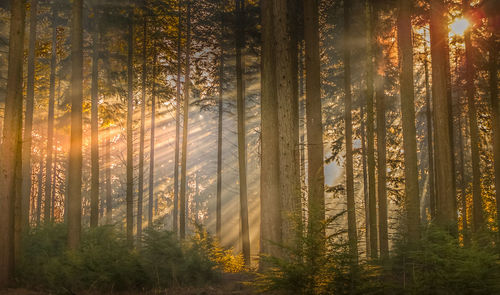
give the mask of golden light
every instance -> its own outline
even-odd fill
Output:
[[[465,31],[469,28],[470,24],[470,23],[467,19],[463,18],[457,18],[457,20],[456,18],[450,26],[451,32],[451,33],[457,35],[463,35]]]

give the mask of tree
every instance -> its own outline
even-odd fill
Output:
[[[220,25],[219,48],[220,46],[219,67],[219,77],[218,118],[218,128],[217,151],[217,185],[216,208],[216,237],[220,242],[222,238],[221,232],[222,228],[222,148],[223,106],[224,74],[224,49],[223,45],[224,31],[224,15],[225,14],[221,13]],[[224,8],[225,0],[221,6],[222,12]]]
[[[187,150],[189,109],[190,91],[190,70],[191,64],[190,60],[191,50],[191,1],[187,0],[187,25],[186,32],[187,36],[186,51],[186,65],[184,95],[183,118],[183,136],[182,147],[181,170],[180,206],[180,235],[181,239],[185,239],[186,225],[186,187],[187,183],[186,179],[187,165]]]
[[[72,16],[71,39],[71,53],[72,71],[70,96],[71,98],[71,135],[69,160],[68,183],[68,247],[73,250],[77,249],[80,243],[81,227],[82,196],[81,192],[82,182],[82,112],[83,90],[83,28],[82,24],[83,4],[83,0],[75,0],[73,3]]]
[[[279,178],[279,154],[278,133],[278,106],[276,82],[277,77],[275,72],[276,62],[276,53],[274,33],[274,1],[264,0],[261,3],[262,40],[261,73],[261,174],[260,180],[261,224],[260,252],[267,255],[278,256],[280,253],[280,249],[276,244],[282,243],[281,213],[280,210],[281,206]],[[260,268],[266,267],[261,263]]]
[[[455,228],[456,224],[456,213],[455,194],[454,189],[452,148],[450,138],[450,129],[448,99],[447,56],[447,32],[444,15],[446,11],[444,4],[442,0],[431,0],[430,13],[430,34],[431,48],[432,70],[432,91],[433,111],[435,142],[434,148],[436,176],[436,223],[445,227]]]
[[[370,0],[366,0],[365,5],[365,11],[366,41],[366,107],[367,149],[368,187],[369,222],[370,226],[370,251],[372,260],[378,258],[378,241],[376,196],[375,175],[375,160],[374,137],[375,130],[374,125],[374,93],[373,64],[372,60],[373,56],[373,48],[372,44],[373,38],[373,20],[372,16],[373,12],[373,7]]]
[[[134,13],[132,8],[129,13],[128,24],[128,31],[127,40],[128,44],[127,65],[127,126],[126,125],[127,139],[126,180],[126,224],[127,240],[131,248],[133,245],[133,182],[134,184],[133,175],[133,74],[133,55],[134,47],[133,49],[134,39]]]
[[[275,60],[276,92],[278,107],[278,130],[279,140],[278,144],[279,150],[279,194],[281,198],[282,226],[282,237],[283,243],[288,244],[295,243],[297,236],[297,225],[300,221],[301,207],[300,175],[298,147],[298,122],[297,59],[297,46],[292,37],[296,32],[291,29],[293,26],[289,24],[295,19],[291,15],[294,9],[293,1],[281,0],[276,0],[273,7]]]
[[[240,191],[240,213],[242,236],[242,246],[244,259],[247,266],[250,265],[250,245],[248,220],[247,187],[246,166],[247,162],[246,155],[246,136],[245,119],[246,115],[245,108],[245,98],[243,78],[244,66],[244,56],[242,56],[242,49],[244,45],[244,19],[245,15],[244,10],[244,0],[236,0],[236,14],[238,22],[236,25],[236,69],[237,91],[238,144],[239,177]]]
[[[92,55],[91,101],[91,201],[90,224],[91,227],[95,227],[98,225],[99,211],[99,170],[100,172],[99,163],[99,132],[98,134],[99,126],[98,110],[99,100],[99,87],[98,83],[99,75],[99,70],[98,66],[99,60],[99,32],[98,19],[96,19],[94,24],[92,35],[93,50]],[[97,11],[94,12],[96,18],[97,18]]]
[[[151,102],[151,123],[150,146],[150,151],[149,184],[149,189],[148,212],[148,226],[152,228],[153,222],[153,216],[157,212],[153,213],[154,193],[154,179],[155,157],[155,147],[156,109],[156,89],[157,63],[157,57],[156,40],[153,45],[152,85]]]
[[[398,0],[398,37],[400,68],[400,91],[403,131],[405,174],[405,193],[406,197],[405,201],[407,218],[408,236],[409,243],[414,245],[419,241],[420,233],[420,214],[419,209],[420,205],[419,196],[418,175],[415,114],[413,67],[412,30],[411,23],[411,1],[407,0]]]
[[[479,147],[479,133],[477,120],[476,107],[474,99],[475,94],[474,77],[475,76],[471,37],[472,29],[469,29],[464,32],[465,45],[466,91],[468,111],[471,146],[472,181],[473,209],[473,231],[478,231],[483,227],[484,223],[481,189],[481,179]],[[468,0],[463,0],[462,3],[465,15],[470,11],[470,4]]]
[[[137,239],[140,244],[142,233],[143,204],[144,186],[143,184],[144,180],[144,152],[145,124],[146,98],[147,72],[147,21],[146,16],[144,16],[143,25],[142,64],[142,88],[141,109],[141,113],[139,145],[139,162],[138,185],[137,217]]]
[[[16,192],[16,179],[21,177],[21,175],[16,175],[17,171],[18,161],[20,161],[21,146],[20,141],[22,113],[22,97],[23,47],[25,19],[25,12],[24,1],[20,0],[11,0],[11,17],[9,39],[8,72],[7,89],[5,103],[5,111],[3,129],[3,139],[1,147],[2,155],[0,158],[0,173],[2,174],[0,178],[0,236],[4,238],[0,245],[0,288],[5,288],[11,281],[14,269],[15,245],[14,246],[15,206],[20,201],[15,198],[20,196],[20,192]]]
[[[387,192],[387,184],[386,139],[386,124],[385,87],[385,65],[383,48],[378,37],[374,44],[375,76],[374,82],[375,89],[376,111],[376,124],[377,146],[377,186],[379,239],[380,255],[382,259],[387,259],[389,254],[388,235],[388,231]],[[381,3],[377,2],[374,5],[373,19],[373,24],[376,24],[377,33],[381,34],[380,25],[380,14],[382,10]]]
[[[34,98],[35,63],[35,59],[37,22],[38,0],[32,0],[30,4],[30,29],[28,51],[27,87],[25,118],[25,125],[23,139],[23,157],[22,176],[24,180],[22,188],[22,195],[24,207],[23,208],[23,224],[25,228],[29,225],[29,208],[25,205],[29,204],[31,192],[31,166],[32,134],[33,120]]]
[[[354,185],[353,159],[352,142],[352,117],[351,113],[352,109],[351,74],[351,32],[350,23],[351,3],[348,1],[344,1],[344,45],[343,52],[344,74],[344,95],[345,93],[344,106],[345,136],[345,156],[346,190],[348,222],[348,234],[350,254],[355,265],[357,261],[358,256],[357,245],[356,210],[355,206]],[[319,57],[318,59],[318,66],[319,64]],[[310,133],[308,129],[308,136]],[[307,73],[310,72],[306,69]]]
[[[178,228],[179,214],[178,210],[179,200],[178,192],[179,186],[179,158],[180,124],[180,115],[181,93],[181,40],[182,30],[181,7],[181,0],[178,0],[178,25],[177,48],[177,71],[176,88],[177,92],[176,99],[176,113],[175,117],[176,123],[175,143],[174,170],[174,192],[173,225],[173,231],[178,234]]]

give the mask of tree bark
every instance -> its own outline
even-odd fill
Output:
[[[386,151],[386,117],[385,96],[384,92],[385,84],[385,64],[382,44],[377,39],[374,46],[374,56],[376,69],[375,74],[375,89],[376,111],[376,124],[377,146],[377,187],[378,209],[379,240],[380,254],[381,259],[387,259],[389,255],[388,234],[388,220],[386,172],[387,174]],[[380,4],[377,3],[373,15],[373,24],[380,25],[379,15],[381,12]],[[376,31],[379,31],[378,26]]]
[[[476,232],[480,230],[484,225],[483,207],[481,193],[480,149],[478,124],[477,119],[477,114],[475,102],[475,91],[474,80],[475,76],[472,44],[471,39],[472,29],[468,28],[464,33],[465,46],[466,92],[468,109],[469,125],[471,145],[472,182],[473,208],[473,231]],[[463,0],[462,3],[465,15],[469,12],[470,5],[468,0]]]
[[[373,7],[370,0],[366,0],[365,5],[366,19],[365,17],[366,31],[366,46],[367,50],[366,55],[366,108],[367,116],[366,120],[367,134],[368,185],[370,236],[370,248],[371,258],[375,260],[378,256],[378,237],[377,218],[376,195],[375,172],[375,158],[374,135],[375,131],[374,124],[374,83],[373,60],[373,48],[372,43],[374,39],[373,36],[373,20],[372,16],[373,12]]]
[[[246,115],[245,108],[245,98],[243,78],[244,68],[244,57],[242,53],[242,49],[244,45],[244,5],[243,0],[237,0],[236,3],[237,26],[236,33],[236,69],[237,91],[237,101],[238,147],[239,175],[240,197],[240,214],[242,241],[242,247],[244,260],[246,265],[250,266],[250,242],[249,235],[248,212],[247,189],[247,178],[246,139],[245,119]]]
[[[301,206],[300,179],[298,145],[298,121],[297,76],[296,65],[297,59],[294,53],[297,53],[296,44],[292,39],[292,35],[297,33],[291,30],[290,20],[290,14],[294,11],[287,0],[278,0],[274,2],[273,10],[274,16],[274,46],[276,51],[275,58],[276,62],[275,72],[277,89],[276,93],[278,104],[279,164],[279,179],[281,203],[282,221],[282,237],[283,243],[290,245],[295,243],[300,234],[300,227]]]
[[[178,0],[178,28],[177,51],[177,83],[176,88],[177,92],[176,101],[176,126],[175,145],[174,168],[174,188],[173,229],[174,233],[178,233],[178,220],[179,214],[178,210],[179,200],[178,192],[179,186],[179,152],[180,130],[180,115],[181,93],[181,40],[182,30],[181,7],[181,0]]]
[[[424,41],[424,51],[425,57],[424,61],[425,87],[426,114],[427,136],[428,169],[429,185],[429,199],[430,213],[431,219],[434,219],[436,214],[436,199],[435,176],[434,146],[433,126],[432,117],[431,92],[429,79],[428,58],[428,54],[427,41]],[[424,39],[427,40],[426,36],[424,30]]]
[[[34,106],[34,91],[35,69],[36,34],[37,26],[37,20],[38,0],[32,0],[30,4],[30,28],[28,54],[27,81],[27,89],[24,132],[23,141],[23,157],[22,175],[24,180],[22,190],[23,205],[28,205],[31,192],[31,175],[32,171],[31,158],[33,116]],[[26,229],[29,224],[29,210],[24,206],[22,212],[24,225]]]
[[[352,143],[352,117],[351,113],[352,109],[351,74],[351,34],[350,23],[351,3],[348,1],[344,1],[344,45],[343,52],[344,74],[344,96],[345,94],[344,107],[345,137],[345,163],[346,185],[346,191],[348,222],[348,229],[349,251],[353,264],[357,264],[358,257],[357,242],[356,212],[355,207],[354,184],[353,158]],[[319,57],[318,59],[318,66],[319,64]]]
[[[407,0],[398,0],[399,9],[398,20],[398,40],[400,56],[400,90],[403,132],[403,142],[405,166],[405,186],[408,239],[409,244],[413,246],[417,244],[420,238],[420,214],[419,210],[420,206],[418,176],[417,149],[415,119],[415,109],[414,94],[412,29],[411,24],[411,1]]]
[[[127,78],[128,82],[127,109],[127,145],[126,184],[126,226],[127,240],[129,247],[133,247],[133,183],[134,185],[133,176],[133,103],[133,60],[134,26],[133,21],[134,15],[133,11],[129,11],[128,30],[128,39]]]
[[[70,94],[71,100],[71,132],[70,151],[68,179],[68,246],[71,250],[75,250],[79,247],[81,230],[82,196],[81,192],[82,182],[82,113],[83,91],[83,28],[82,24],[83,4],[83,0],[74,0],[72,13],[71,46],[72,73]]]
[[[14,269],[14,265],[15,247],[14,243],[15,213],[16,197],[21,195],[16,190],[16,179],[20,175],[16,175],[17,171],[20,150],[21,146],[19,140],[21,132],[20,123],[22,119],[22,109],[23,49],[25,13],[24,1],[20,0],[11,0],[11,13],[8,62],[8,72],[3,130],[3,139],[1,147],[2,155],[0,158],[0,169],[1,174],[0,181],[0,235],[3,240],[0,244],[0,288],[5,288],[11,282]]]
[[[137,216],[137,240],[140,245],[142,233],[143,205],[144,185],[144,167],[145,125],[146,97],[147,69],[147,56],[146,52],[147,48],[147,22],[146,17],[144,17],[143,26],[143,33],[142,56],[143,61],[142,68],[142,87],[141,110],[140,137],[139,140],[139,164],[138,187]]]
[[[432,69],[432,91],[435,143],[436,193],[436,223],[444,227],[449,227],[451,231],[456,231],[456,207],[453,174],[453,165],[452,148],[450,138],[450,132],[451,128],[449,120],[450,116],[447,89],[448,89],[447,52],[447,34],[445,16],[446,10],[444,6],[443,0],[431,0],[431,13],[430,26]]]
[[[157,212],[153,213],[154,201],[154,178],[155,156],[155,133],[156,105],[156,86],[157,64],[157,60],[156,41],[153,47],[153,59],[152,84],[151,107],[151,117],[150,150],[149,183],[148,190],[149,188],[148,213],[148,225],[150,228],[153,224],[153,216]]]
[[[262,0],[261,5],[262,37],[261,78],[261,166],[260,188],[261,192],[260,198],[261,204],[261,227],[260,250],[261,254],[275,256],[279,256],[282,250],[276,245],[282,243],[281,206],[279,178],[279,147],[278,140],[279,136],[278,129],[278,114],[277,85],[275,69],[276,65],[276,49],[274,46],[274,2],[270,0]],[[265,269],[265,265],[261,262],[260,267]]]
[[[111,175],[111,126],[107,126],[107,130],[105,148],[105,174],[106,182],[105,186],[106,192],[106,224],[112,224],[112,198]]]
[[[459,133],[458,138],[459,152],[458,150],[459,156],[459,166],[461,179],[460,180],[460,194],[461,198],[462,220],[462,231],[464,246],[469,246],[470,242],[468,227],[467,214],[467,202],[466,197],[467,199],[466,185],[467,181],[465,173],[463,136],[462,125],[462,120],[459,116],[458,121],[458,129]]]
[[[365,227],[366,257],[368,260],[371,256],[370,237],[370,224],[369,220],[370,216],[369,207],[368,181],[366,149],[366,135],[364,113],[364,108],[363,104],[360,108],[360,118],[361,124],[360,122],[361,136],[362,161],[363,181],[363,190],[365,218]]]
[[[497,224],[500,224],[500,109],[498,93],[498,71],[497,62],[499,45],[498,47],[500,37],[498,31],[495,31],[493,19],[494,16],[490,16],[488,20],[492,33],[488,41],[489,45],[489,84],[490,100],[492,111],[492,123],[493,143],[494,165],[496,198],[497,214]],[[498,232],[500,236],[500,230]]]
[[[219,69],[219,86],[218,109],[218,128],[217,151],[217,185],[216,208],[216,237],[220,242],[222,238],[221,229],[222,231],[222,153],[223,111],[224,69],[224,50],[223,46],[224,30],[224,21],[223,14],[221,14],[220,27],[221,32],[219,38],[220,53],[219,62],[220,62]],[[224,9],[224,1],[221,9]]]
[[[92,33],[93,50],[92,59],[91,105],[91,201],[90,224],[91,227],[95,227],[98,225],[99,213],[99,170],[100,172],[99,163],[99,137],[98,130],[99,126],[98,109],[99,100],[98,93],[99,89],[98,80],[99,45],[98,42],[98,21],[96,18],[94,26],[94,30]],[[97,11],[93,13],[97,15]]]
[[[190,71],[191,39],[191,1],[187,0],[187,27],[186,31],[187,35],[186,52],[186,71],[185,78],[184,97],[183,120],[183,136],[182,147],[181,170],[180,206],[180,235],[181,239],[185,239],[186,229],[186,189],[187,183],[186,179],[187,169],[187,144],[189,111],[190,89]]]

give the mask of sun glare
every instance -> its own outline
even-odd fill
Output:
[[[451,33],[457,35],[463,35],[465,31],[466,30],[467,30],[470,25],[469,21],[467,19],[463,18],[456,18],[450,26],[451,30]]]

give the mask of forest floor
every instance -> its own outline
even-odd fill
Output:
[[[113,294],[120,295],[150,294],[167,295],[208,295],[231,294],[238,294],[242,295],[257,294],[253,287],[247,284],[247,283],[252,281],[254,277],[252,275],[245,273],[228,273],[223,275],[222,280],[218,283],[209,285],[202,287],[179,287],[162,290],[140,291],[109,292],[87,291],[76,294],[87,295]],[[0,295],[42,295],[53,294],[47,292],[30,290],[21,288],[16,288],[14,289],[0,290]]]

